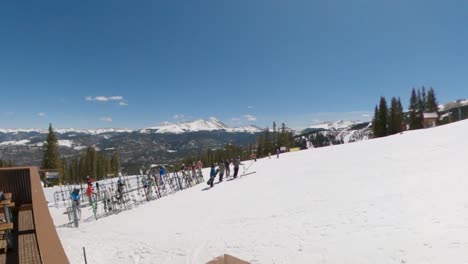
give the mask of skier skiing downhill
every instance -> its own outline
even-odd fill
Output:
[[[200,170],[203,169],[203,164],[201,160],[199,160],[198,163],[198,167]]]
[[[232,177],[237,178],[238,173],[239,169],[239,166],[242,165],[243,165],[240,161],[240,156],[239,156],[234,160],[233,165],[234,163],[234,176]]]

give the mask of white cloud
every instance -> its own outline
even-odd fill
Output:
[[[370,117],[370,115],[368,114],[363,114],[360,116],[365,117]]]
[[[100,120],[106,122],[112,122],[113,121],[111,117],[101,117]]]
[[[94,98],[94,100],[99,101],[109,101],[110,100],[109,97],[102,96],[98,96]]]
[[[122,102],[124,101],[118,103],[120,104],[118,105],[123,106],[128,106],[128,103],[126,102]]]
[[[182,114],[174,114],[173,117],[173,119],[180,119],[184,118],[184,115]]]
[[[248,120],[249,121],[256,121],[257,118],[255,116],[249,115],[244,115],[244,118]]]
[[[98,101],[102,102],[113,101],[123,101],[124,99],[124,97],[122,96],[98,96],[94,97],[90,96],[88,96],[84,98],[86,99],[84,100],[89,101]]]
[[[39,112],[38,111],[37,116],[42,117],[46,116],[47,115],[43,112]]]
[[[249,106],[246,108],[250,109],[254,108],[254,106]]]

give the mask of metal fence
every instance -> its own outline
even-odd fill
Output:
[[[69,227],[78,226],[74,219],[74,207],[70,195],[74,188],[80,189],[80,205],[76,208],[80,211],[85,208],[90,209],[92,206],[93,215],[85,219],[81,219],[80,212],[77,213],[80,221],[90,221],[126,210],[131,209],[143,203],[149,202],[191,187],[204,182],[203,176],[200,169],[195,172],[189,171],[168,173],[163,176],[156,174],[134,176],[130,178],[124,177],[120,177],[121,184],[119,188],[117,180],[108,182],[99,182],[99,188],[96,187],[96,183],[94,183],[94,193],[89,197],[85,194],[87,185],[86,184],[62,186],[62,190],[54,192],[55,207],[65,207],[69,217],[69,223],[61,226]]]

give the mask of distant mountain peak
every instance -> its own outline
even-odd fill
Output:
[[[180,122],[176,123],[164,122],[157,126],[147,128],[139,131],[147,134],[149,130],[153,131],[150,133],[170,133],[177,134],[189,132],[210,131],[223,130],[227,132],[243,132],[252,133],[261,132],[262,129],[252,125],[248,126],[236,127],[231,127],[225,124],[217,118],[213,117],[209,117],[208,119],[196,119],[198,120]]]

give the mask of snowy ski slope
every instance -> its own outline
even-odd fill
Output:
[[[203,263],[225,252],[254,263],[468,263],[468,167],[466,151],[468,147],[468,120],[440,127],[404,133],[385,138],[297,152],[259,160],[250,169],[258,172],[236,180],[218,184],[212,189],[205,191],[206,183],[143,205],[130,211],[82,224],[79,228],[58,228],[58,232],[71,263],[83,263],[82,246],[86,247],[88,263]],[[50,208],[58,218],[56,208]]]

